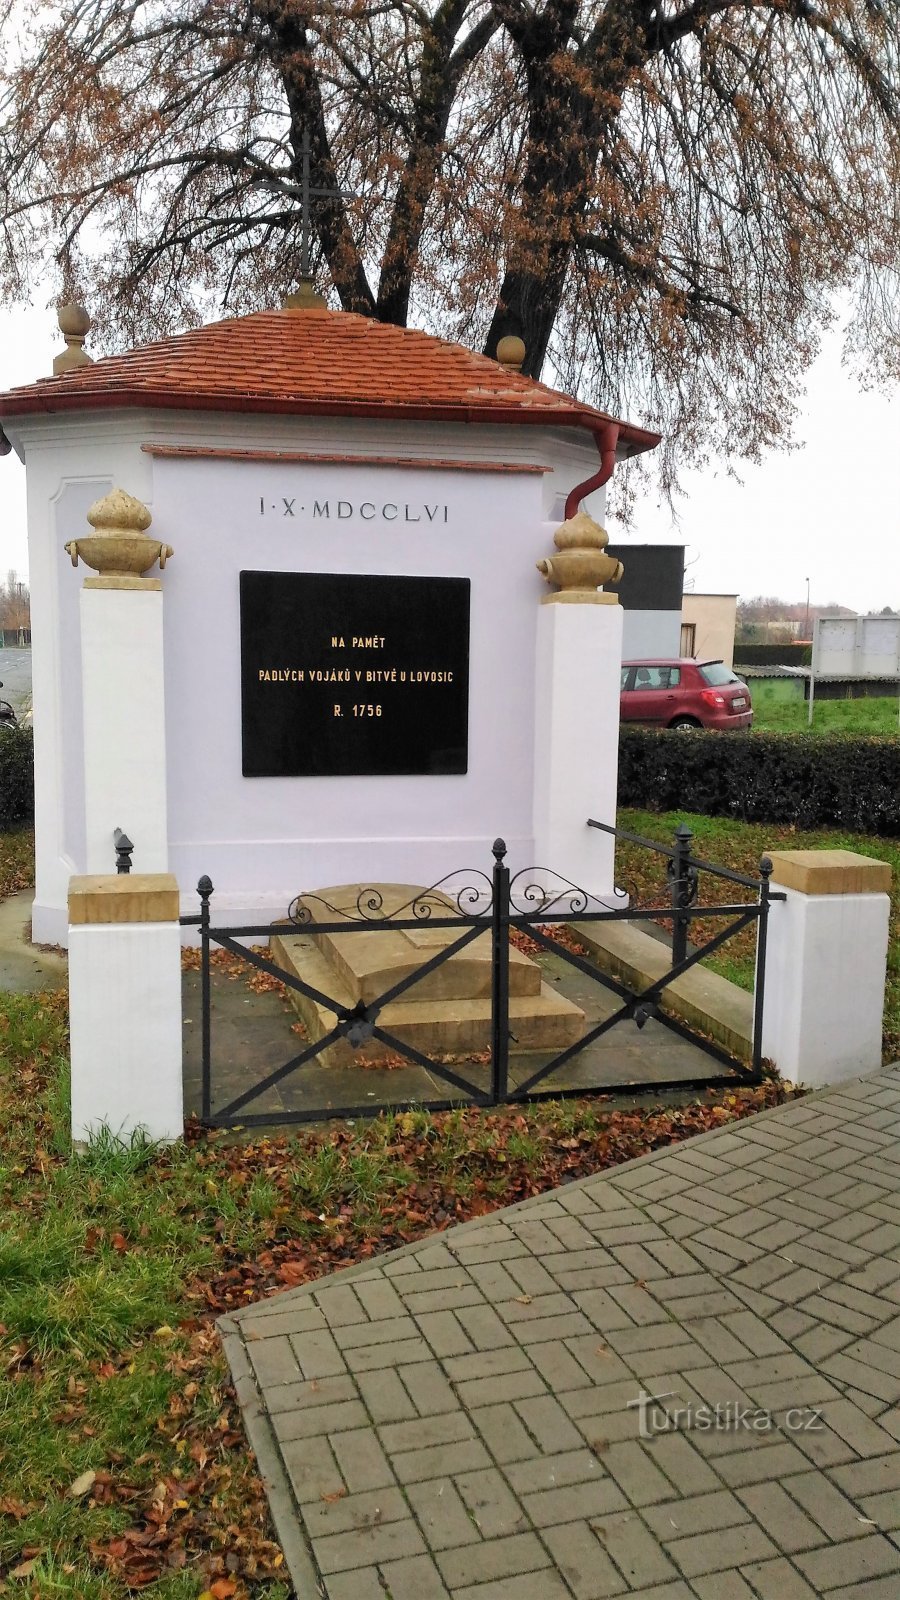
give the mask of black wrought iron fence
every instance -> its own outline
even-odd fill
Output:
[[[544,867],[510,873],[503,839],[495,840],[491,870],[468,869],[448,876],[387,915],[378,887],[361,890],[352,908],[337,908],[313,893],[296,897],[284,921],[224,926],[213,921],[213,885],[207,876],[198,881],[199,913],[181,918],[182,924],[198,928],[200,941],[201,1120],[214,1127],[372,1115],[372,1098],[360,1104],[304,1105],[278,1113],[248,1109],[271,1089],[294,1079],[341,1040],[355,1052],[375,1040],[447,1087],[446,1097],[389,1102],[395,1109],[424,1104],[435,1111],[464,1103],[491,1105],[600,1093],[635,1092],[636,1079],[554,1084],[560,1072],[612,1029],[631,1022],[640,1030],[652,1019],[714,1060],[719,1072],[641,1079],[639,1087],[691,1088],[759,1082],[763,1072],[762,1040],[767,922],[771,901],[786,898],[770,888],[771,861],[764,857],[755,878],[694,856],[690,831],[682,824],[670,846],[590,819],[587,825],[652,852],[665,862],[658,897],[637,901],[622,890],[602,899]],[[329,1029],[256,1080],[248,1062],[246,1087],[217,1106],[211,956],[215,945],[301,994],[335,1019]],[[383,1011],[474,941],[487,933],[490,939],[490,990],[489,1069],[480,1082],[472,1066],[428,1054],[384,1024]],[[321,936],[420,929],[425,922],[430,928],[451,930],[458,935],[376,997],[349,1005],[251,945],[300,928]],[[544,952],[610,991],[621,1003],[608,1015],[586,1027],[581,1037],[546,1058],[522,1051],[510,1027],[510,949],[517,930]],[[756,975],[750,1060],[740,1059],[701,1031],[691,1028],[665,1000],[675,981],[718,952],[731,938],[756,925]],[[593,925],[625,921],[638,926],[671,925],[671,958],[664,974],[639,987],[629,985],[599,963],[578,940],[579,927],[586,938]],[[704,875],[739,887],[753,898],[701,904],[699,888]],[[511,1058],[516,1065],[516,1083],[510,1083]],[[119,863],[131,859],[119,845]],[[722,924],[708,934],[709,922]]]

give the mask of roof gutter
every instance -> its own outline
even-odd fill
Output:
[[[616,455],[620,432],[620,424],[612,420],[592,430],[601,460],[601,466],[597,473],[575,486],[566,498],[564,514],[566,521],[577,513],[582,498],[606,484],[612,476],[616,462]]]

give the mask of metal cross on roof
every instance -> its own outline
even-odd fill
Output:
[[[302,132],[300,149],[301,161],[300,195],[301,201],[301,276],[307,279],[311,277],[311,257],[312,201],[317,199],[334,198],[353,198],[351,192],[335,188],[314,187],[311,182],[311,149],[308,126],[304,123]]]

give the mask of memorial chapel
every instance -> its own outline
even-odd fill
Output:
[[[115,870],[114,829],[130,836],[134,871],[175,873],[187,912],[200,874],[213,878],[218,908],[239,920],[277,918],[299,891],[348,882],[432,883],[455,869],[488,861],[493,837],[504,835],[513,867],[529,865],[554,842],[545,820],[561,808],[614,810],[621,621],[613,607],[542,606],[554,560],[554,533],[581,505],[601,522],[604,484],[617,462],[658,445],[658,436],[521,375],[521,343],[502,340],[498,361],[418,331],[326,309],[307,293],[292,307],[228,319],[93,362],[83,351],[86,317],[70,306],[59,317],[67,346],[54,375],[0,395],[0,435],[26,463],[33,635],[37,880],[32,933],[37,942],[65,943],[69,876]],[[598,657],[569,649],[569,667],[553,667],[563,630],[602,625],[609,635]],[[589,793],[566,794],[567,751],[584,740],[595,753]],[[146,565],[120,555],[145,539]],[[562,870],[595,870],[571,860],[548,863]]]

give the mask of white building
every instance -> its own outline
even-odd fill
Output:
[[[71,370],[0,396],[2,428],[27,467],[33,634],[37,864],[34,937],[63,943],[69,875],[112,870],[112,829],[120,825],[134,842],[134,870],[175,872],[188,910],[199,875],[212,876],[218,907],[246,919],[282,915],[292,895],[311,886],[376,879],[429,884],[454,868],[489,861],[493,835],[504,833],[513,863],[532,864],[543,756],[535,751],[537,612],[546,585],[534,565],[551,550],[553,530],[584,496],[593,515],[603,516],[603,484],[618,459],[655,447],[659,436],[617,420],[468,350],[419,333],[319,308],[260,313],[222,322]],[[276,755],[263,776],[251,776],[259,701],[248,692],[248,617],[241,612],[241,574],[285,574],[285,596],[301,574],[468,582],[467,728],[429,770],[327,772],[297,768],[311,698],[298,699],[289,760]],[[85,538],[87,509],[117,486],[152,510],[152,535],[175,550],[160,583],[120,607],[117,643],[96,618],[111,615],[100,585],[86,590],[63,548]],[[252,672],[328,667],[282,618]],[[365,692],[324,691],[344,719],[387,700],[365,679]],[[439,746],[444,702],[435,690],[434,716],[416,711],[412,733]],[[282,713],[297,682],[270,679]],[[375,600],[360,636],[382,636]],[[425,627],[415,665],[433,670]],[[597,805],[610,803],[598,762]],[[386,746],[393,736],[387,714],[378,725]],[[386,649],[385,668],[401,668],[396,650]]]

